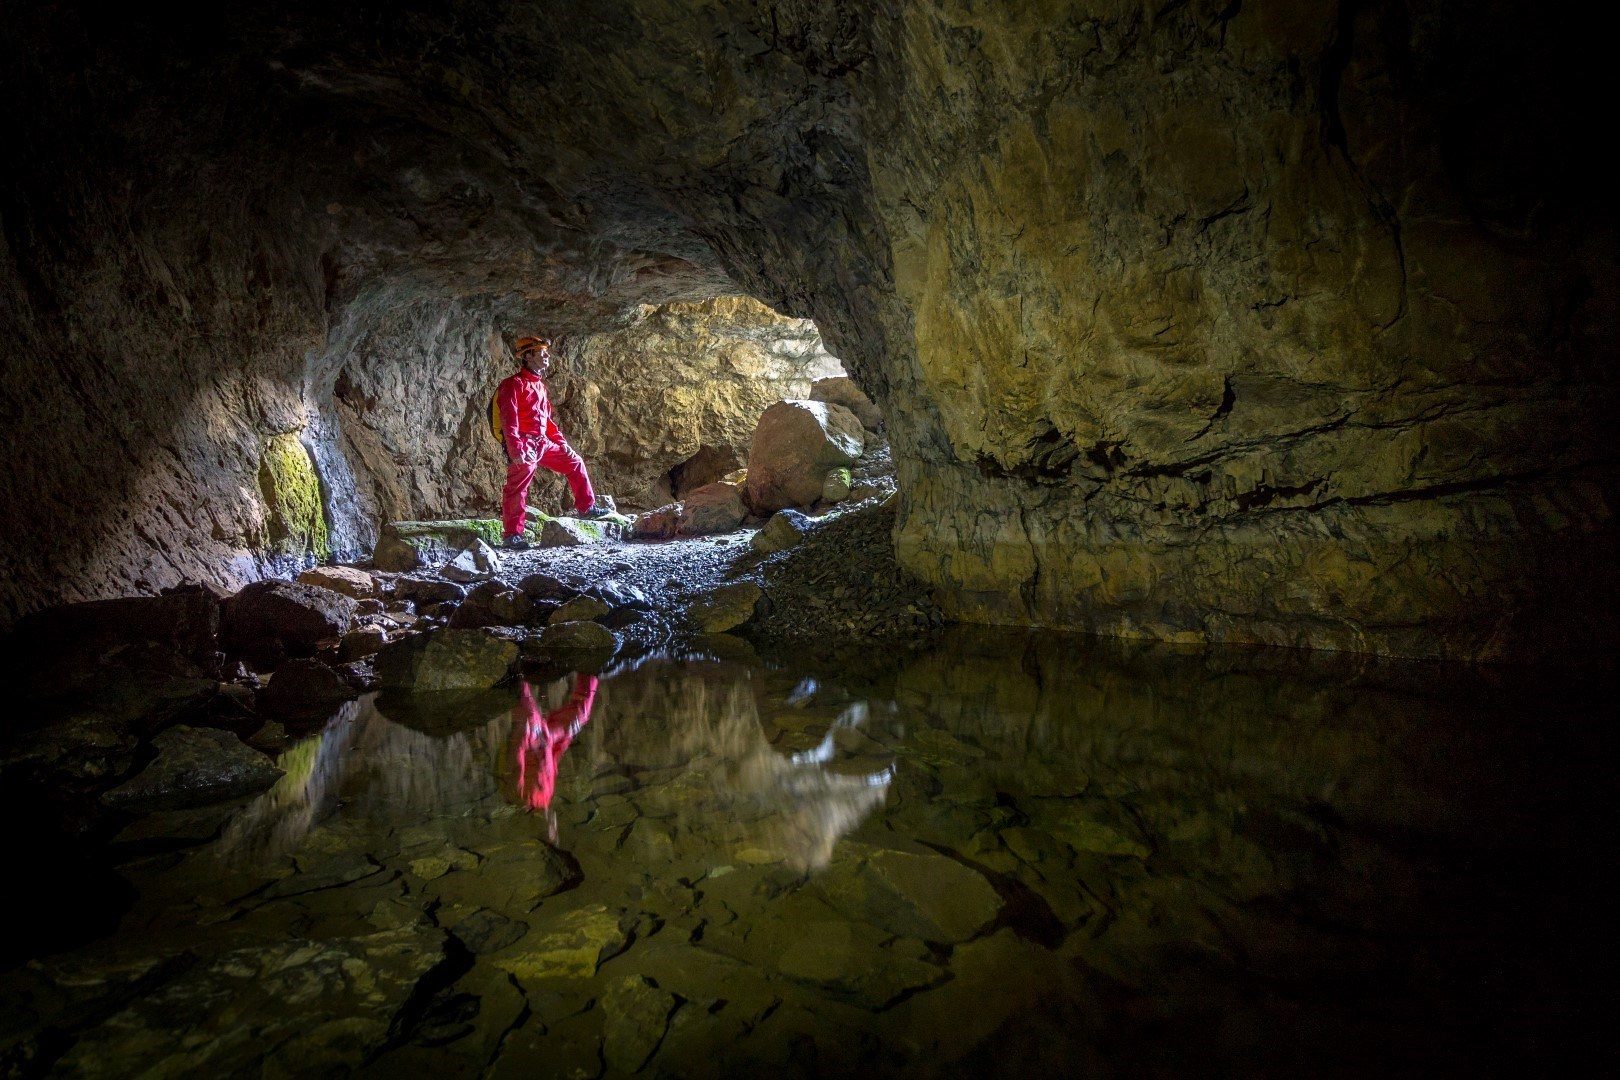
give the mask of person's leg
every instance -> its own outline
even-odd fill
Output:
[[[522,536],[526,528],[526,503],[528,489],[538,467],[538,463],[518,461],[509,464],[502,496],[503,537],[508,539],[515,536]]]
[[[587,513],[595,504],[595,497],[585,464],[580,456],[570,446],[551,444],[541,453],[539,465],[564,476],[572,493],[577,513]]]

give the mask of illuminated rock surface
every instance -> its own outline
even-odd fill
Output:
[[[375,5],[239,4],[203,25],[152,6],[13,5],[1,71],[16,153],[0,192],[5,423],[0,600],[6,623],[51,601],[147,591],[193,578],[233,587],[321,550],[365,553],[386,520],[491,512],[502,465],[486,411],[510,336],[540,328],[559,336],[558,415],[612,483],[632,486],[737,445],[726,364],[749,366],[786,339],[791,381],[816,351],[801,324],[781,339],[744,294],[814,326],[884,413],[901,489],[896,536],[902,558],[963,619],[1065,626],[1130,637],[1268,642],[1422,656],[1573,659],[1614,647],[1615,222],[1598,140],[1574,103],[1602,101],[1598,37],[1563,14],[1513,0],[1469,18],[1440,2],[1119,4],[805,3],[696,5],[635,0],[618,6],[491,3],[396,10]],[[699,324],[703,305],[730,306],[730,324]],[[56,557],[32,555],[46,529]]]

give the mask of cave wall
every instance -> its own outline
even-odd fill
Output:
[[[0,192],[6,366],[5,614],[53,599],[155,587],[183,575],[233,581],[273,568],[264,555],[257,459],[271,437],[301,430],[328,486],[334,545],[357,542],[386,507],[459,494],[344,434],[339,379],[358,335],[433,335],[435,304],[469,314],[443,331],[470,357],[506,309],[559,335],[603,333],[641,306],[748,293],[787,315],[813,318],[830,348],[885,409],[901,481],[898,552],[958,616],[1178,639],[1298,644],[1423,656],[1532,657],[1612,647],[1614,580],[1614,218],[1580,102],[1600,99],[1590,33],[1528,3],[1043,2],[596,2],[565,6],[469,3],[242,4],[204,19],[39,2],[14,5],[1,86],[18,105],[4,121],[14,156]],[[382,349],[369,375],[389,427],[412,408]],[[53,521],[54,562],[37,557],[38,517]]]

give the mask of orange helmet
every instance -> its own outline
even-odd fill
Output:
[[[537,346],[543,346],[550,348],[552,343],[550,338],[532,336],[518,337],[513,346],[514,353],[520,355],[527,349]]]

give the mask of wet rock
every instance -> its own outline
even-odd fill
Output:
[[[349,630],[354,618],[355,601],[347,596],[311,585],[272,580],[250,584],[224,603],[220,640],[228,649],[250,658],[263,657],[278,649],[293,657],[311,655],[321,640],[338,637]]]
[[[565,600],[577,594],[580,590],[557,577],[546,573],[533,573],[523,578],[519,583],[518,588],[532,600]]]
[[[260,702],[266,711],[279,716],[305,716],[327,712],[343,702],[356,696],[357,691],[326,664],[314,659],[294,659],[284,663],[277,668],[260,696]]]
[[[847,468],[838,468],[828,472],[822,487],[821,498],[824,502],[836,503],[845,500],[852,492],[852,478],[851,471]]]
[[[98,713],[78,716],[27,734],[6,748],[0,762],[9,771],[15,769],[33,776],[42,783],[59,785],[94,785],[126,771],[140,742],[125,725]]]
[[[642,611],[654,611],[653,601],[644,591],[633,585],[610,578],[590,585],[584,591],[584,595],[600,600],[611,608],[630,608]],[[631,567],[625,566],[621,570],[627,570]]]
[[[445,629],[428,634],[416,635],[388,645],[376,656],[375,667],[380,683],[384,688],[427,692],[488,689],[512,675],[518,655],[518,645],[478,629]]]
[[[364,693],[380,688],[380,681],[376,674],[375,667],[368,658],[336,665],[333,669],[338,676],[357,693]]]
[[[677,501],[636,516],[632,530],[632,537],[641,540],[666,539],[674,537],[678,533],[684,506]]]
[[[604,617],[613,610],[610,605],[592,596],[579,596],[563,604],[550,614],[547,621],[553,625],[568,622],[593,621]]]
[[[630,975],[609,985],[602,997],[604,1016],[604,1056],[610,1069],[626,1074],[638,1072],[653,1055],[664,1038],[670,1016],[676,1005],[675,997],[640,975]]]
[[[754,551],[763,554],[769,554],[788,549],[797,545],[811,529],[813,523],[809,517],[795,510],[782,510],[772,515],[766,523],[751,539],[750,544]]]
[[[878,432],[883,424],[883,415],[873,401],[847,376],[835,376],[816,380],[813,384],[808,397],[812,400],[843,406],[853,414],[867,432]]]
[[[533,655],[547,655],[579,653],[612,653],[619,646],[619,638],[613,631],[597,622],[576,620],[552,623],[535,639],[526,646],[526,651]]]
[[[751,582],[740,582],[718,588],[696,599],[688,611],[689,618],[699,633],[720,634],[743,627],[754,618],[763,593],[759,586]]]
[[[358,600],[356,607],[356,617],[363,617],[382,615],[387,609],[383,601],[377,598]]]
[[[347,662],[364,658],[378,652],[387,642],[387,631],[379,626],[362,626],[344,635],[339,644],[338,657],[340,661]]]
[[[449,581],[464,584],[482,581],[497,573],[500,566],[499,557],[495,550],[481,539],[475,539],[467,548],[455,554],[440,570],[440,575]]]
[[[994,920],[1002,906],[998,894],[980,874],[942,855],[906,852],[845,842],[828,868],[815,882],[815,887],[834,908],[898,935],[942,942],[967,941]]]
[[[509,947],[522,939],[529,929],[527,924],[487,909],[482,909],[455,924],[451,933],[472,952],[479,955],[498,952]]]
[[[552,919],[544,908],[525,940],[513,951],[495,961],[498,966],[526,983],[557,979],[587,979],[594,975],[600,962],[623,947],[626,937],[616,916],[600,905],[574,909]]]
[[[534,604],[525,594],[497,580],[485,582],[472,590],[450,618],[449,625],[453,628],[468,628],[498,626],[520,626],[532,621],[536,613]]]
[[[395,584],[396,603],[409,602],[422,604],[448,601],[459,602],[467,596],[467,589],[462,585],[434,578],[420,577],[400,577]]]
[[[750,445],[746,486],[748,505],[761,515],[789,507],[809,506],[819,500],[828,471],[851,464],[860,457],[864,444],[864,431],[853,413],[842,406],[813,401],[791,400],[772,405],[761,418]]]
[[[361,937],[313,941],[294,937],[201,957],[196,963],[172,965],[147,976],[138,992],[103,1022],[83,1031],[57,1064],[71,1075],[99,1075],[114,1061],[117,1071],[143,1075],[255,1075],[264,1070],[266,1046],[275,1046],[275,1063],[287,1075],[335,1075],[349,1073],[386,1044],[392,1023],[424,977],[443,957],[443,932],[410,927]],[[93,973],[63,968],[57,977],[69,985],[83,985]]]
[[[156,759],[132,779],[104,794],[102,802],[115,809],[128,811],[184,809],[257,793],[273,785],[283,772],[262,754],[246,746],[233,734],[219,730],[178,726],[162,732],[153,741],[158,753]]]
[[[747,516],[748,510],[743,501],[741,486],[723,481],[717,481],[683,494],[677,530],[684,535],[707,535],[732,531],[738,527]]]
[[[298,582],[322,588],[348,596],[357,601],[371,600],[381,595],[381,589],[375,578],[361,569],[334,565],[314,568],[305,571],[297,577]]]

